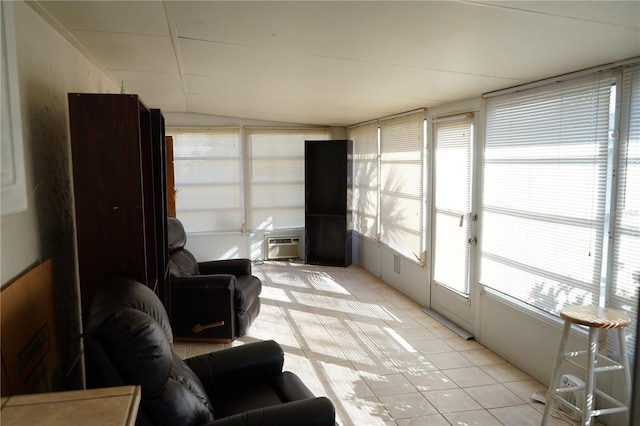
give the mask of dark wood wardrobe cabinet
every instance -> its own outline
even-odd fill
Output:
[[[352,222],[351,218],[352,176],[352,140],[334,140],[330,141],[305,141],[305,241],[306,263],[311,264],[342,266],[349,266],[352,262]]]
[[[107,278],[121,276],[132,278],[150,287],[164,302],[166,293],[165,282],[168,258],[166,239],[166,188],[164,178],[164,120],[159,110],[149,110],[136,95],[122,94],[90,94],[70,93],[68,97],[69,104],[79,280],[83,320],[85,324],[95,289],[104,284]]]

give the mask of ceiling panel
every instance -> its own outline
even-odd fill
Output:
[[[550,1],[543,1],[537,0],[531,1],[520,0],[516,1],[479,1],[474,3],[481,5],[487,5],[493,7],[507,8],[522,11],[526,13],[535,12],[545,15],[552,15],[565,18],[571,18],[593,22],[596,22],[637,29],[640,15],[640,2],[634,0],[624,1],[624,5],[617,1],[610,0],[602,1],[582,1],[576,2],[575,0],[563,1],[558,0]]]
[[[126,33],[109,33],[80,30],[71,32],[79,42],[91,52],[99,52],[99,58],[101,62],[107,69],[114,70],[142,71],[153,72],[172,72],[177,74],[179,71],[170,37],[141,35],[137,35]]]
[[[640,55],[640,2],[634,1],[413,1],[409,2],[377,1],[220,2],[216,1],[90,1],[48,2],[31,3],[35,9],[56,21],[95,58],[99,66],[138,91],[143,99],[168,112],[202,113],[305,124],[347,125],[419,107],[430,107],[475,96],[487,92]]]
[[[182,81],[179,74],[173,73],[151,72],[121,71],[112,71],[119,82],[124,82],[125,90],[129,93],[141,94],[144,103],[151,108],[159,108],[161,105],[163,110],[170,111],[187,111],[187,105],[184,93]]]
[[[86,30],[119,33],[156,35],[169,36],[169,29],[165,13],[164,2],[159,1],[53,1],[46,0],[37,2],[53,16],[68,30]]]

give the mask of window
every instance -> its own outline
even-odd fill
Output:
[[[425,243],[425,137],[426,131],[424,113],[420,111],[361,125],[349,127],[349,137],[354,143],[354,177],[353,208],[354,230],[360,234],[381,242],[393,250],[406,257],[424,265],[425,259],[424,247]]]
[[[242,148],[239,129],[198,130],[190,131],[186,130],[172,131],[173,138],[176,199],[176,211],[187,232],[239,231],[243,225],[242,192]]]
[[[172,129],[169,133],[173,136],[175,184],[177,193],[176,210],[188,233],[207,232],[249,232],[304,227],[304,140],[325,140],[330,138],[330,129],[245,129],[245,143],[243,143],[240,128],[216,128],[212,129]]]
[[[378,168],[379,152],[378,127],[377,123],[370,123],[349,129],[349,137],[354,143],[353,165],[354,169],[353,207],[354,217],[354,230],[363,235],[376,240],[379,238],[378,219],[378,199],[379,177]]]
[[[381,241],[392,249],[403,255],[420,263],[424,262],[424,150],[424,114],[420,112],[381,121],[380,128],[380,213]]]
[[[330,136],[329,131],[325,129],[293,130],[271,130],[247,129],[249,172],[249,209],[248,213],[250,230],[270,230],[286,228],[304,228],[305,224],[304,210],[305,206],[305,179],[304,174],[305,140],[327,140]]]
[[[628,334],[629,350],[633,347],[640,281],[640,125],[640,72],[636,68],[595,72],[591,75],[486,98],[486,130],[484,151],[480,251],[480,283],[553,314],[569,304],[600,305],[623,309],[632,315],[632,325]]]
[[[597,304],[602,266],[602,246],[604,226],[610,103],[612,79],[609,75],[556,84],[548,87],[488,99],[484,156],[481,256],[481,282],[549,312],[556,313],[567,304]]]
[[[25,177],[22,133],[20,113],[20,98],[19,91],[13,8],[12,2],[0,2],[0,76],[2,80],[1,84],[0,125],[1,136],[0,141],[0,192],[1,196],[0,207],[2,215],[11,214],[25,210],[27,206],[26,184]]]

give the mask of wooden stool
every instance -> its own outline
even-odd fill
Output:
[[[628,405],[631,393],[631,380],[625,338],[625,327],[631,323],[630,317],[623,311],[593,306],[570,306],[562,309],[560,315],[564,320],[564,327],[552,376],[549,387],[545,409],[541,425],[546,426],[550,418],[553,404],[556,399],[561,404],[565,404],[575,409],[582,414],[582,425],[591,425],[592,417],[629,411]],[[584,399],[580,408],[559,397],[559,393],[581,390],[583,386],[575,387],[559,388],[561,366],[563,361],[585,371]],[[596,372],[623,370],[624,381],[625,381],[623,389],[625,404],[597,389],[595,385]],[[599,329],[616,329],[618,333],[618,343],[622,362],[618,363],[603,355],[598,354],[598,333]],[[571,324],[575,324],[589,327],[589,349],[583,351],[565,352],[566,346]],[[594,394],[599,396],[616,405],[616,407],[598,410],[594,410]],[[569,358],[587,354],[586,367],[571,360]],[[602,358],[612,364],[599,367],[597,365],[598,358]]]

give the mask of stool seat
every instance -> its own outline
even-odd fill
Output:
[[[594,306],[585,306],[579,305],[577,306],[568,306],[561,310],[560,314],[561,318],[569,322],[589,327],[593,327],[603,329],[614,329],[628,327],[631,323],[631,319],[627,313],[619,310]]]

